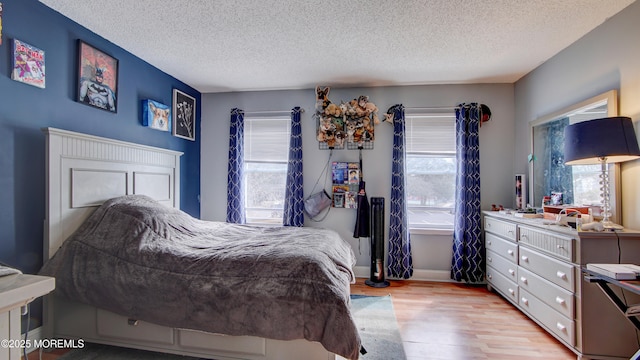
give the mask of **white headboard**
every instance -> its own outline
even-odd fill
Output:
[[[46,135],[46,216],[44,230],[44,259],[50,258],[62,244],[97,207],[110,198],[132,194],[147,195],[168,206],[180,208],[180,152],[52,128],[43,128]]]

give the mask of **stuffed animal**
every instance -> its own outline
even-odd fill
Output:
[[[331,102],[328,98],[328,94],[331,88],[327,87],[326,86],[323,90],[320,86],[316,86],[316,111],[319,113],[323,113],[324,111]]]
[[[367,102],[365,106],[365,109],[367,113],[367,116],[371,116],[374,122],[374,124],[379,124],[380,122],[379,118],[378,117],[378,109],[375,104],[371,102]]]
[[[324,110],[324,114],[329,116],[340,117],[342,113],[342,112],[341,108],[337,105],[333,103],[329,102],[325,109]]]
[[[386,113],[384,122],[387,122],[393,125],[394,119],[394,114],[392,113]]]

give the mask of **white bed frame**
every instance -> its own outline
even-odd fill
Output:
[[[95,209],[107,199],[128,194],[142,194],[147,195],[169,206],[180,208],[180,152],[109,139],[52,128],[45,128],[47,156],[46,212],[44,245],[44,259],[51,258],[62,244]],[[129,318],[87,305],[49,296],[46,300],[44,326],[45,338],[67,338],[111,345],[215,359],[284,360],[288,359],[323,360],[342,359],[324,349],[320,343],[303,340],[282,341],[248,336],[230,336],[176,328],[170,328]]]

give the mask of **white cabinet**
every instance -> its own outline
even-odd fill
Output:
[[[19,274],[14,274],[0,277],[0,339],[12,341],[12,343],[3,344],[0,348],[0,359],[15,360],[19,360],[22,354],[19,340],[21,339],[21,313],[20,308],[37,298],[51,292],[55,286],[55,280],[53,277]]]
[[[547,224],[541,219],[529,219],[491,212],[484,212],[484,236],[486,252],[486,274],[488,287],[501,295],[547,331],[576,353],[577,359],[629,359],[638,348],[635,329],[595,285],[584,281],[580,268],[588,263],[615,263],[619,262],[640,263],[640,232],[627,230],[620,232],[578,232],[570,228]]]

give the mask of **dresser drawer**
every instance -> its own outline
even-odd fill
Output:
[[[516,224],[496,219],[489,217],[485,217],[484,220],[485,231],[498,235],[516,242],[516,230],[517,226]]]
[[[502,256],[510,261],[515,264],[517,264],[518,257],[517,250],[517,244],[513,242],[500,238],[493,234],[489,233],[485,233],[485,246],[487,250],[490,250]]]
[[[145,341],[153,343],[174,344],[174,329],[142,321],[131,320],[126,317],[106,311],[101,309],[97,309],[97,330],[98,334],[107,337],[125,339],[132,339]]]
[[[519,291],[519,305],[524,311],[528,313],[551,332],[572,346],[575,346],[575,322],[562,315],[525,290],[521,289]]]
[[[574,249],[575,239],[569,236],[564,236],[525,226],[519,226],[519,242],[551,254],[564,260],[570,261],[574,261]]]
[[[506,277],[500,274],[500,272],[488,265],[486,269],[487,273],[487,279],[488,283],[496,289],[500,293],[506,298],[513,303],[516,304],[518,303],[518,288],[517,284],[510,280]]]
[[[500,273],[515,283],[517,283],[518,279],[517,275],[517,265],[494,252],[490,250],[486,250],[486,256],[487,266],[491,266]]]
[[[571,292],[575,292],[575,274],[573,265],[569,263],[566,263],[520,245],[519,250],[519,265],[524,268],[561,287]]]
[[[575,319],[575,303],[573,293],[566,290],[538,276],[523,268],[518,268],[518,284],[519,288],[526,290],[563,315],[571,319]]]

